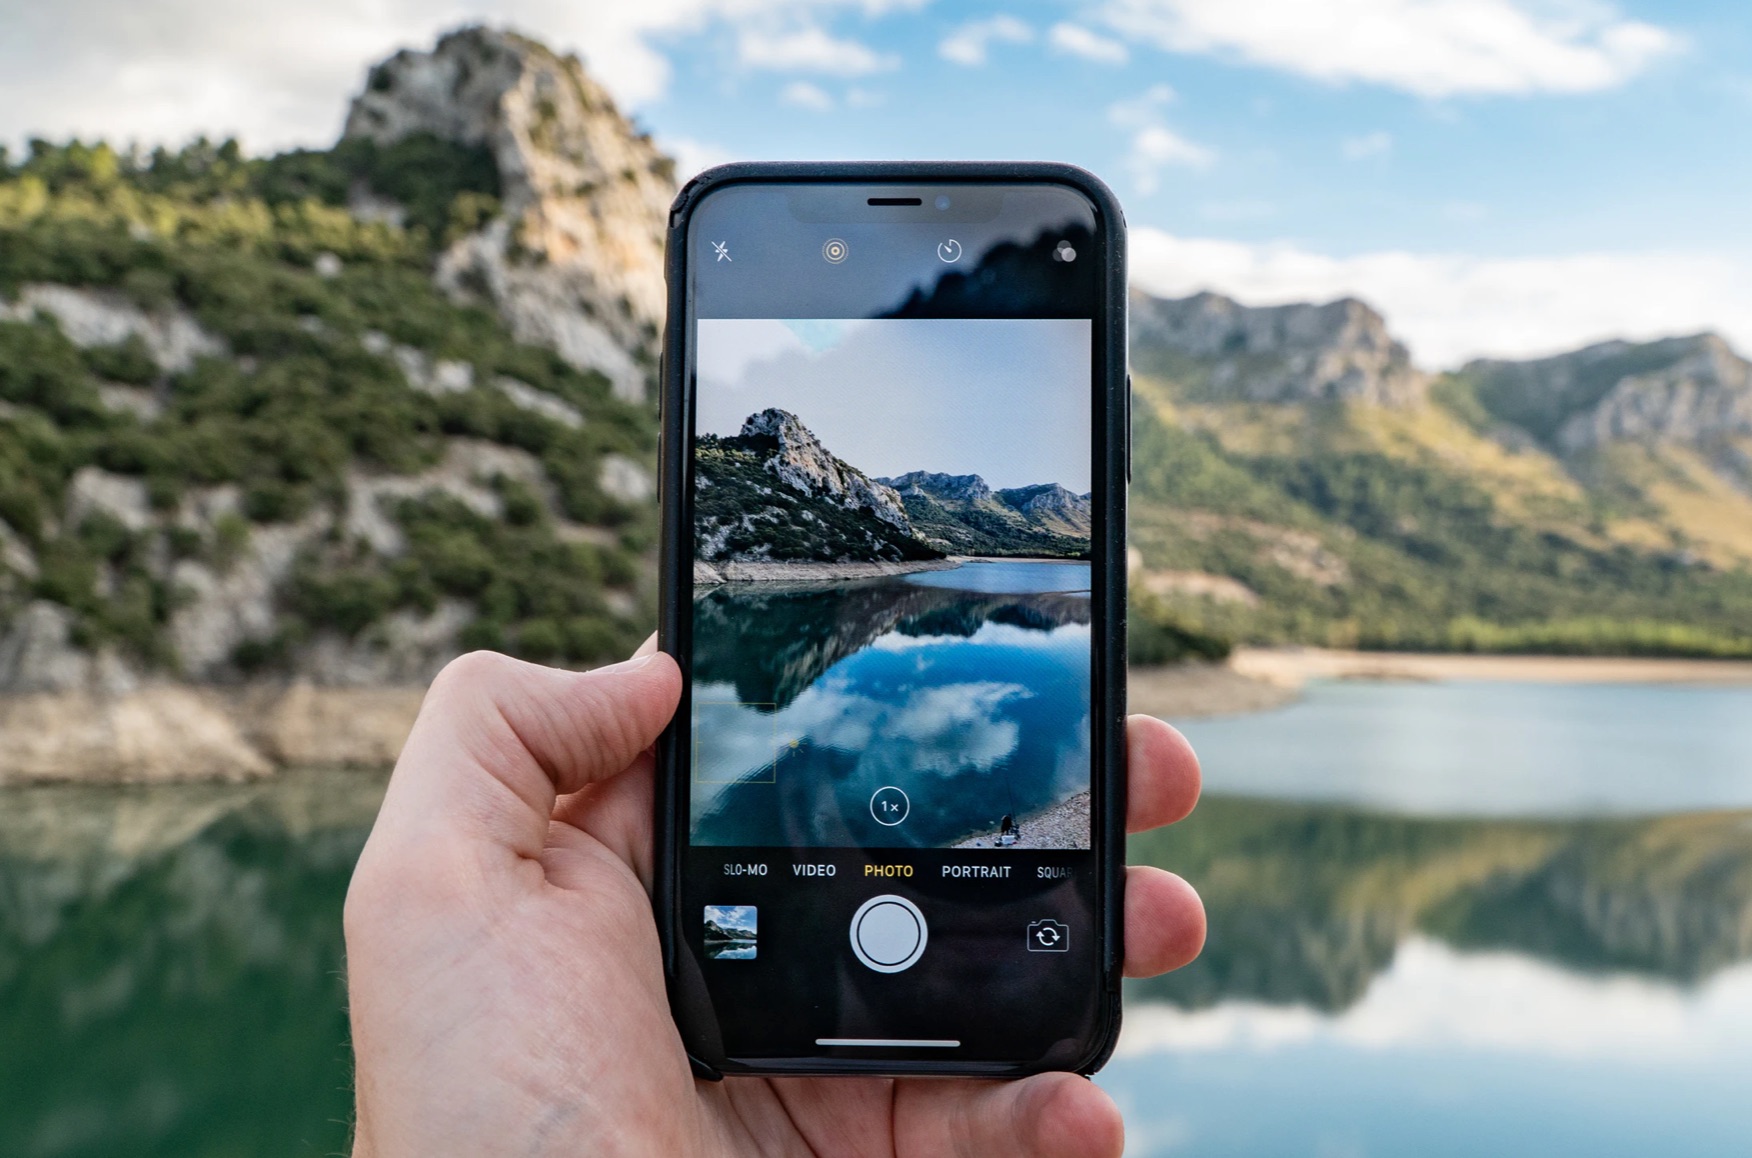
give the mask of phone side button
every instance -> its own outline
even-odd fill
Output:
[[[1126,396],[1125,449],[1126,477],[1128,485],[1132,482],[1133,443],[1133,421],[1132,412],[1134,403],[1133,401],[1132,376],[1128,373],[1126,380]]]

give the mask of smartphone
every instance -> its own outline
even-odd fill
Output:
[[[1064,164],[733,164],[704,172],[681,191],[671,211],[662,393],[661,643],[686,675],[682,704],[659,746],[654,896],[674,1017],[698,1073],[1022,1075],[1048,1069],[1093,1072],[1110,1054],[1119,1025],[1125,764],[1125,503],[1128,467],[1124,224],[1116,198],[1092,175]]]

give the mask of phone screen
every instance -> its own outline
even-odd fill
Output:
[[[712,1054],[750,1062],[818,1058],[1071,1064],[1095,1034],[1100,988],[1093,693],[1102,546],[1104,354],[1097,339],[1102,265],[1094,207],[1079,192],[1061,186],[750,186],[724,188],[697,207],[689,232],[691,421],[688,484],[693,558],[687,656],[685,835],[677,931],[703,995]]]

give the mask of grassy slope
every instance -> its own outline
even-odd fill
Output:
[[[1536,447],[1514,452],[1480,433],[1463,404],[1438,388],[1436,405],[1414,413],[1330,404],[1289,407],[1216,402],[1202,386],[1198,367],[1160,360],[1138,376],[1132,538],[1150,571],[1199,570],[1235,576],[1263,597],[1258,608],[1201,599],[1172,600],[1174,614],[1194,626],[1243,638],[1350,646],[1752,655],[1752,577],[1726,555],[1697,552],[1703,566],[1681,553],[1688,527],[1710,526],[1717,540],[1752,530],[1752,508],[1699,473],[1680,474],[1670,453],[1661,482],[1672,494],[1664,506],[1649,499],[1654,487],[1630,493],[1586,485]]]

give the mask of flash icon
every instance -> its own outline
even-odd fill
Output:
[[[718,262],[733,261],[728,252],[727,243],[722,241],[712,243],[713,250]]]

